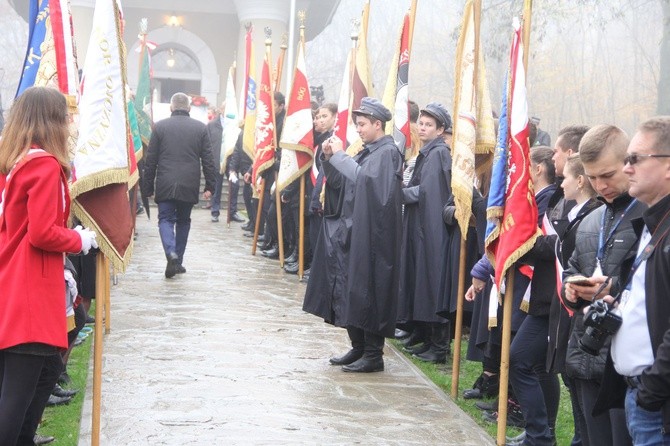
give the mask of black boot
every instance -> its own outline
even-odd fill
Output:
[[[298,261],[298,249],[297,245],[295,246],[294,246],[292,251],[291,252],[291,253],[285,260],[286,263],[297,263]]]
[[[363,357],[349,365],[342,366],[342,370],[346,372],[361,373],[367,373],[380,372],[384,370],[383,354],[384,338],[383,336],[369,332],[360,331],[364,333],[365,344]]]
[[[359,359],[363,356],[364,352],[365,341],[364,332],[361,330],[353,328],[346,328],[352,345],[352,349],[342,356],[330,358],[329,362],[333,365],[341,365],[343,366],[351,364]]]
[[[441,364],[446,363],[446,359],[449,349],[449,343],[450,339],[449,332],[449,325],[445,323],[430,323],[430,348],[426,351],[422,353],[416,354],[414,356],[423,361],[434,363],[439,363]]]
[[[273,259],[278,259],[279,257],[279,252],[278,247],[275,243],[270,249],[261,251],[261,255],[268,258]]]
[[[284,267],[285,272],[289,274],[297,274],[299,269],[299,264],[296,260],[296,262],[290,263],[286,263]]]

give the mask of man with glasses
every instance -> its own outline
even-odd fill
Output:
[[[633,221],[633,226],[640,240],[634,261],[626,263],[621,270],[627,273],[620,283],[621,292],[617,299],[607,296],[606,301],[617,306],[616,312],[621,316],[621,326],[612,338],[611,357],[615,371],[623,377],[626,384],[625,399],[625,409],[628,428],[635,445],[670,444],[670,294],[670,239],[667,235],[670,231],[670,115],[650,119],[640,125],[628,148],[623,171],[630,180],[629,194],[650,207],[641,217]],[[615,376],[610,366],[606,371],[610,376]]]

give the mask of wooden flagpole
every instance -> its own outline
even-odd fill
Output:
[[[298,277],[302,279],[304,272],[304,260],[305,255],[304,251],[305,229],[305,178],[308,172],[306,172],[301,175],[300,180],[299,211],[299,224],[298,247],[299,251],[298,262]],[[304,10],[298,11],[298,15],[300,22],[300,38],[299,45],[304,45],[305,37],[305,22],[306,14]]]
[[[288,37],[286,33],[282,37],[282,42],[280,46],[280,54],[277,63],[274,82],[273,91],[276,92],[280,90],[280,84],[282,79],[284,60],[287,48],[287,41]]]
[[[508,398],[509,368],[509,364],[511,337],[511,327],[512,311],[515,265],[508,269],[505,285],[505,292],[503,304],[502,339],[499,385],[498,417],[497,424],[497,446],[503,446],[506,444],[506,437]]]
[[[93,388],[91,446],[98,446],[100,442],[101,394],[102,372],[103,330],[103,309],[106,299],[106,293],[109,289],[109,262],[102,252],[98,252],[96,256],[96,289],[95,293],[98,298],[95,311],[94,340]]]
[[[408,47],[411,55],[412,44],[413,42],[413,36],[415,23],[416,15],[418,0],[412,0],[410,8],[409,32]]]
[[[265,195],[265,179],[261,177],[260,189],[257,209],[256,214],[254,233],[252,246],[252,250],[251,254],[255,256],[259,234],[260,223],[262,211]],[[251,187],[256,187],[253,183]]]
[[[452,369],[452,376],[451,397],[457,400],[460,374],[460,365],[462,341],[462,326],[465,288],[466,266],[467,252],[466,247],[467,233],[461,233],[459,266],[457,294],[457,307],[455,323],[454,350]],[[473,92],[477,91],[478,79],[479,40],[480,26],[481,0],[474,0],[473,5],[473,15],[475,42],[473,88]],[[460,111],[456,110],[453,112],[457,113]]]

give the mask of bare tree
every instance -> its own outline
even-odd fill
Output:
[[[670,0],[660,0],[661,5],[663,12],[663,35],[660,47],[660,71],[658,87],[658,92],[657,113],[663,115],[670,115]]]

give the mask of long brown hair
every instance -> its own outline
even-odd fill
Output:
[[[57,89],[45,87],[31,87],[24,91],[11,108],[7,122],[0,139],[0,172],[6,175],[20,158],[34,145],[55,156],[65,172],[69,177],[70,167],[67,142],[69,137],[68,122],[68,111],[65,97]]]

